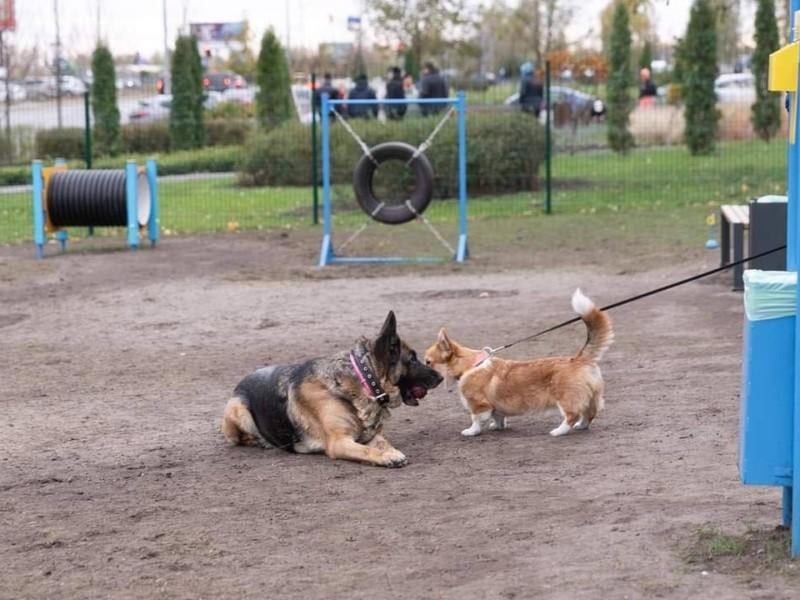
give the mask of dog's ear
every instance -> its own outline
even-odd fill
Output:
[[[373,345],[373,351],[376,361],[382,368],[384,374],[388,373],[392,366],[399,360],[401,351],[401,342],[396,330],[396,318],[392,310],[387,316],[379,334]]]
[[[447,334],[446,330],[443,326],[439,331],[437,340],[437,344],[440,349],[447,354],[450,354],[452,351],[452,345],[450,339]]]

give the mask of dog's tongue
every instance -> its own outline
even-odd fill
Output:
[[[416,399],[420,399],[424,398],[427,394],[427,389],[423,386],[413,386],[411,389],[412,394]]]

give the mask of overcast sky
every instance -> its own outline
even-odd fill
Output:
[[[315,47],[320,42],[353,40],[353,34],[347,31],[346,16],[359,14],[362,1],[356,0],[166,0],[169,38],[174,39],[177,28],[184,22],[238,21],[247,16],[258,36],[271,25],[285,43],[288,32],[291,46]],[[94,44],[98,27],[98,6],[100,18],[100,31],[115,53],[132,53],[138,51],[145,57],[164,48],[162,0],[58,0],[63,44],[72,51],[90,51]],[[17,30],[14,37],[24,45],[39,44],[44,47],[54,39],[55,31],[53,18],[54,0],[16,0]],[[655,0],[659,35],[666,40],[684,34],[691,0]],[[577,8],[574,22],[568,33],[569,41],[580,41],[593,28],[595,39],[599,30],[599,13],[609,0],[571,0]],[[752,35],[749,26],[742,37],[748,42]]]

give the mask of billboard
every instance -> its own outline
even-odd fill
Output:
[[[14,31],[16,23],[15,24],[14,0],[0,0],[0,30]]]
[[[242,35],[245,29],[245,21],[239,22],[200,23],[190,23],[190,33],[197,38],[199,42],[227,42],[235,39]]]

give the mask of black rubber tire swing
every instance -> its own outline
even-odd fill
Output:
[[[387,224],[402,224],[413,220],[426,209],[432,199],[434,171],[431,164],[423,152],[414,157],[417,147],[401,142],[386,142],[369,149],[372,157],[366,155],[362,156],[354,171],[354,188],[357,200],[362,209],[375,220]],[[383,204],[376,196],[373,189],[373,181],[374,175],[380,164],[391,160],[398,160],[409,164],[413,167],[415,178],[414,192],[408,200],[413,207],[413,211],[405,204]]]

